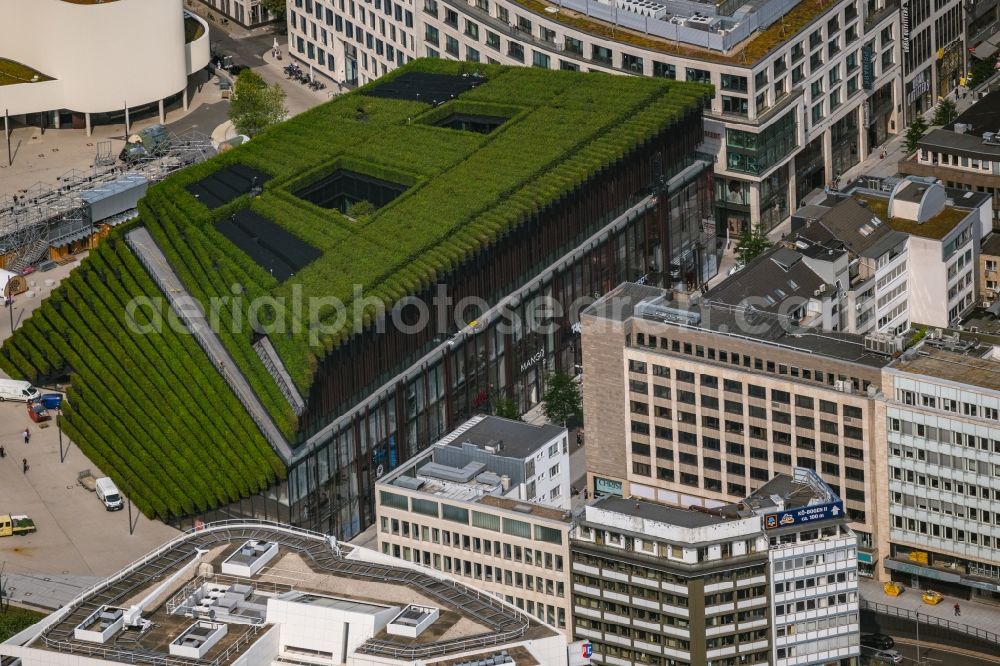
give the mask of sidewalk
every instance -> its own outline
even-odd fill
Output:
[[[946,596],[942,602],[936,605],[928,605],[921,600],[921,590],[907,587],[899,597],[891,597],[884,594],[881,583],[865,578],[859,578],[860,597],[866,601],[906,610],[917,613],[921,616],[931,617],[995,634],[1000,634],[1000,605],[996,606],[969,600],[962,600]],[[961,615],[956,617],[954,613],[954,603],[960,603]]]
[[[898,163],[907,157],[904,146],[906,127],[900,127],[898,134],[890,138],[883,146],[887,153],[885,159],[881,158],[881,150],[878,146],[868,157],[849,169],[841,175],[841,183],[849,183],[862,176],[889,177],[898,175]],[[975,100],[971,92],[965,88],[960,88],[959,94],[951,93],[947,96],[955,102],[959,115],[973,105]],[[941,127],[930,125],[935,111],[933,107],[923,115],[929,126],[929,131]],[[965,99],[961,98],[964,91]]]

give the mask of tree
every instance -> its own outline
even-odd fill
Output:
[[[967,86],[972,90],[984,83],[996,73],[996,63],[995,59],[981,60],[975,58],[971,68],[971,76]]]
[[[285,18],[286,14],[286,0],[260,0],[260,6],[275,16],[276,19],[280,20]]]
[[[945,97],[939,103],[936,108],[932,121],[933,125],[943,126],[952,122],[958,115],[956,104],[952,99]]]
[[[743,265],[745,265],[771,247],[771,242],[760,224],[754,227],[752,231],[746,229],[741,235],[735,249],[735,254],[739,262]]]
[[[288,115],[284,104],[285,92],[278,84],[268,86],[261,76],[251,69],[241,71],[236,80],[229,109],[229,117],[239,133],[252,137],[257,135],[267,127],[283,120]]]
[[[500,396],[493,399],[494,415],[500,417],[518,421],[522,420],[516,402],[509,398]]]
[[[928,129],[928,125],[922,116],[918,115],[906,130],[904,141],[905,148],[908,154],[912,153],[917,149],[917,145]]]
[[[582,398],[579,385],[568,374],[556,372],[548,377],[546,383],[547,387],[542,398],[544,415],[552,422],[565,426],[569,418],[573,416],[582,417]]]

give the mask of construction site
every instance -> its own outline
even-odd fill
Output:
[[[72,169],[57,177],[55,182],[38,182],[17,192],[0,194],[0,268],[18,274],[71,260],[74,255],[90,248],[113,227],[135,216],[137,203],[151,183],[161,180],[179,169],[205,160],[216,153],[209,135],[194,131],[173,135],[162,125],[153,125],[132,136],[122,152],[114,154],[111,140],[97,142],[93,164],[87,169]]]

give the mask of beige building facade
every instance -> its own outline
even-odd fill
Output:
[[[748,496],[776,474],[789,474],[794,466],[815,470],[840,496],[858,538],[862,573],[871,574],[879,500],[875,487],[875,403],[880,390],[881,370],[890,357],[867,350],[861,336],[800,331],[782,317],[702,304],[694,306],[669,301],[661,289],[622,284],[582,314],[584,410],[587,417],[587,483],[593,493],[643,497],[674,505],[715,507]]]
[[[570,623],[570,549],[571,513],[560,504],[527,499],[511,460],[523,457],[535,471],[557,479],[565,475],[567,488],[556,496],[569,498],[568,477],[569,460],[565,428],[537,426],[490,417],[475,417],[435,445],[379,480],[375,497],[378,549],[384,554],[433,568],[500,598],[568,634]],[[494,435],[482,449],[472,450],[477,429],[487,428]],[[540,474],[530,474],[534,486]]]

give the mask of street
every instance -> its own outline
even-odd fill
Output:
[[[971,651],[937,645],[930,646],[922,642],[919,652],[920,659],[931,666],[942,664],[946,666],[987,666],[1000,664],[1000,658],[990,658],[973,655]],[[904,657],[904,664],[917,664],[917,646],[914,640],[896,638],[896,645],[894,649],[898,650]]]

